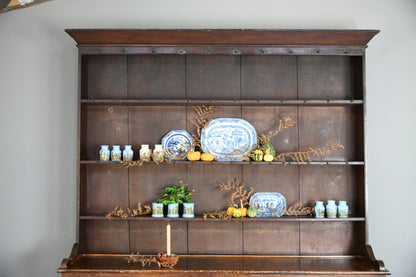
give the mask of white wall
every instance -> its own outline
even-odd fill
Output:
[[[416,156],[416,110],[413,105],[416,100],[414,81],[416,56],[416,0],[403,0],[295,1],[262,0],[160,1],[125,0],[55,0],[37,6],[0,15],[0,146],[3,154],[0,160],[0,276],[56,276],[55,271],[63,257],[67,257],[75,238],[75,177],[77,66],[77,51],[74,41],[64,32],[64,28],[312,28],[381,29],[381,33],[371,41],[367,53],[368,127],[368,166],[369,240],[378,259],[382,259],[395,276],[415,276],[416,268],[416,218],[413,200],[416,194],[416,187],[414,171]]]

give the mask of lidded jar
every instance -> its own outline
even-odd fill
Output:
[[[100,157],[100,161],[109,161],[110,159],[110,154],[109,145],[101,145],[101,148],[99,152]]]
[[[153,151],[153,161],[158,162],[163,162],[164,158],[164,152],[161,144],[157,144],[156,143],[155,148]]]
[[[316,201],[316,204],[314,208],[315,213],[315,217],[318,218],[324,218],[325,216],[325,208],[323,204],[323,201]]]
[[[326,213],[328,218],[336,218],[337,216],[337,205],[335,204],[335,200],[328,200],[328,203],[326,207]]]
[[[348,216],[349,208],[346,203],[346,201],[339,201],[338,210],[338,217],[341,218],[347,218]]]
[[[130,145],[125,145],[125,149],[123,151],[123,161],[132,161],[133,159],[133,153],[132,146]]]
[[[142,143],[141,148],[139,152],[140,156],[140,160],[146,161],[150,161],[151,155],[151,150],[149,149],[149,145],[147,144],[143,144]]]
[[[113,148],[111,152],[111,160],[114,161],[121,161],[121,154],[120,145],[113,145]]]

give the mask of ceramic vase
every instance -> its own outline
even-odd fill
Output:
[[[164,217],[163,210],[163,205],[162,203],[158,203],[154,202],[153,204],[152,202],[152,217],[158,217],[156,218]]]
[[[183,217],[186,218],[194,218],[194,203],[183,203]]]
[[[110,157],[110,153],[109,146],[107,145],[101,145],[101,148],[99,152],[100,157],[100,161],[109,161]]]
[[[179,205],[178,203],[174,203],[172,204],[168,204],[168,212],[167,217],[174,218],[180,217],[179,216],[179,212],[178,214],[179,209]]]
[[[120,145],[113,145],[113,148],[111,152],[111,160],[114,161],[121,161],[121,154]]]
[[[323,201],[316,201],[316,204],[314,209],[315,213],[315,217],[318,218],[324,218],[325,216],[325,208],[323,204]]]
[[[335,200],[328,200],[328,203],[326,207],[326,212],[327,218],[336,218],[337,216],[337,205],[335,204]]]
[[[153,152],[153,161],[158,162],[163,162],[164,158],[164,152],[161,144],[156,144],[154,149]]]
[[[349,208],[346,203],[346,201],[339,201],[338,210],[338,217],[341,218],[347,218],[348,216]]]
[[[130,145],[125,145],[125,149],[123,151],[123,161],[132,161],[133,159],[133,153],[132,146]]]
[[[140,156],[140,160],[146,161],[150,161],[151,157],[151,150],[149,149],[149,145],[147,144],[143,144],[142,143],[141,148],[139,152]]]

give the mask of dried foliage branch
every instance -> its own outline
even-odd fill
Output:
[[[144,215],[151,214],[152,212],[152,207],[150,204],[142,206],[141,202],[139,202],[137,206],[137,209],[132,208],[134,209],[127,208],[128,213],[130,217],[134,217]]]
[[[133,253],[131,254],[127,257],[124,259],[126,260],[128,264],[133,263],[141,263],[141,266],[144,267],[151,266],[153,262],[154,263],[158,265],[158,267],[164,266],[165,267],[169,267],[171,268],[175,266],[177,264],[171,264],[163,262],[160,262],[157,258],[157,257],[149,255],[142,255],[138,252],[137,254]]]
[[[140,201],[137,206],[137,209],[132,208],[134,209],[127,208],[127,212],[124,211],[121,207],[117,206],[104,216],[110,220],[114,217],[118,217],[124,219],[125,219],[129,217],[134,217],[144,215],[151,214],[152,210],[152,209],[151,205],[144,205],[143,207]]]
[[[201,138],[202,131],[205,127],[212,119],[209,115],[218,109],[217,108],[216,106],[212,106],[198,105],[193,108],[195,112],[197,115],[196,119],[191,120],[192,125],[194,125],[196,129],[196,133],[191,135],[193,138],[195,142],[195,147],[200,148],[201,148],[201,142],[200,138]]]
[[[218,211],[214,212],[205,213],[204,212],[203,217],[205,221],[207,218],[220,219],[225,220],[229,220],[233,217],[226,212],[228,211]]]
[[[253,188],[245,189],[245,183],[243,182],[239,182],[238,178],[233,178],[235,179],[231,180],[221,183],[217,185],[220,189],[221,190],[225,191],[229,191],[229,190],[233,191],[231,197],[231,203],[234,205],[238,205],[241,199],[243,206],[249,205],[249,202],[250,198],[254,193],[255,189]]]
[[[128,217],[128,215],[121,207],[117,206],[107,214],[106,215],[105,217],[110,220],[114,217],[111,216],[119,217],[123,219],[129,218]]]
[[[296,202],[294,203],[286,209],[285,214],[286,215],[291,216],[306,215],[310,216],[313,215],[313,207],[302,206],[304,205],[304,202],[300,201],[301,202]]]
[[[279,125],[277,129],[273,131],[270,131],[266,134],[264,134],[258,135],[258,145],[263,145],[268,142],[270,141],[270,139],[277,135],[280,132],[293,126],[297,123],[296,120],[294,112],[289,114],[284,116],[283,120],[279,120]]]
[[[290,161],[292,160],[298,162],[308,162],[312,161],[311,159],[311,155],[315,155],[319,158],[321,158],[328,154],[329,154],[333,151],[337,151],[340,149],[344,149],[344,147],[341,143],[337,142],[328,142],[324,147],[316,149],[309,147],[302,151],[296,152],[281,153],[275,157],[275,161],[277,161],[281,162],[285,164]]]
[[[247,147],[243,149],[243,150],[235,148],[231,151],[225,155],[222,156],[232,161],[240,161],[241,159],[244,161],[250,161],[250,156],[252,149],[251,147]]]

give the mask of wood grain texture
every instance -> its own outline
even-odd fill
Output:
[[[80,231],[80,253],[100,253],[123,254],[130,253],[129,242],[129,222],[125,221],[95,220],[80,222],[81,233]]]
[[[128,135],[129,131],[128,116],[128,108],[124,106],[89,106],[82,109],[81,118],[82,123],[81,130],[81,135],[82,139],[81,144],[81,159],[90,160],[99,160],[99,151],[101,145],[109,145],[111,150],[113,145],[118,145],[123,146],[128,144]]]
[[[229,255],[202,256],[194,255],[185,255],[181,256],[178,265],[172,269],[163,267],[159,269],[156,264],[145,268],[138,264],[128,264],[125,260],[126,256],[104,255],[86,255],[76,261],[71,268],[65,269],[59,269],[58,272],[65,273],[65,276],[97,276],[101,277],[116,276],[190,276],[202,276],[206,277],[219,276],[248,276],[252,277],[261,275],[266,277],[275,276],[295,276],[304,275],[317,277],[318,276],[383,276],[391,274],[387,271],[379,271],[375,263],[369,262],[365,257],[349,256],[340,256],[336,257],[320,256],[311,257],[303,256],[271,256]]]
[[[162,99],[166,98],[173,99],[185,99],[185,57],[176,55],[133,55],[128,57],[128,93],[129,99]]]
[[[132,222],[130,226],[131,252],[137,253],[154,255],[160,252],[166,253],[166,222],[156,221],[145,224],[138,222]],[[187,222],[170,222],[171,226],[171,251],[175,254],[187,254]]]
[[[186,63],[186,77],[187,99],[240,99],[240,56],[225,56],[220,55],[216,56],[198,55],[187,56]]]
[[[267,30],[236,30],[185,30],[149,30],[105,29],[67,29],[66,31],[79,45],[86,44],[156,44],[169,45],[173,44],[208,45],[254,45],[258,44],[267,45],[366,45],[372,37],[380,31],[376,30],[275,30],[271,29]]]
[[[242,99],[297,99],[297,58],[293,56],[241,56]]]
[[[82,92],[82,98],[96,98],[119,99],[127,99],[127,60],[126,56],[116,55],[105,55],[97,56],[91,55],[93,56],[84,56],[83,70],[84,78],[82,81],[86,90]]]

